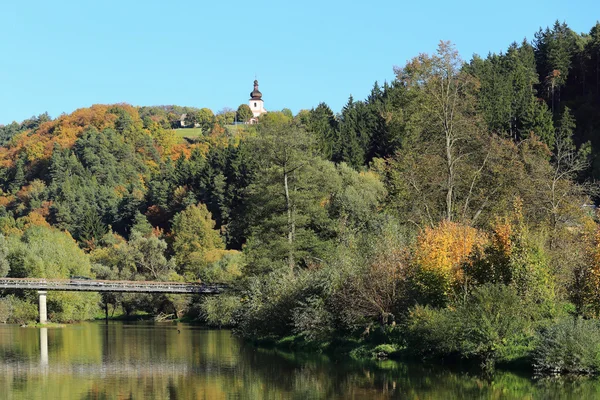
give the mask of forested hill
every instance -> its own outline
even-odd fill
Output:
[[[581,349],[600,349],[600,233],[594,202],[600,193],[595,179],[600,173],[600,24],[581,35],[560,23],[536,33],[532,42],[514,43],[503,53],[464,62],[450,43],[441,42],[435,55],[422,54],[395,69],[395,80],[373,88],[367,100],[350,99],[338,116],[323,102],[311,110],[270,112],[260,117],[258,125],[232,125],[234,120],[248,120],[248,106],[214,115],[211,110],[166,106],[95,105],[52,120],[47,114],[0,128],[0,274],[16,277],[63,277],[83,275],[109,279],[195,280],[229,282],[235,290],[220,298],[192,299],[171,295],[49,294],[49,309],[53,320],[78,320],[93,317],[99,303],[104,309],[195,317],[216,325],[232,325],[245,337],[276,340],[293,334],[300,341],[334,344],[342,337],[418,355],[475,359],[490,367],[497,361],[534,360],[538,369],[600,372],[600,352],[577,355],[577,361],[559,359],[571,351],[552,350],[564,337],[582,341]],[[35,318],[35,298],[24,292],[6,292],[0,299],[0,320],[19,321]],[[568,315],[587,319],[575,327],[566,320]],[[179,130],[181,113],[194,128]]]
[[[484,58],[475,56],[461,68],[477,81],[473,101],[479,117],[485,122],[487,131],[505,137],[511,137],[517,141],[530,137],[532,133],[551,146],[553,142],[554,129],[566,107],[574,118],[574,140],[577,146],[589,141],[593,148],[593,166],[588,172],[589,176],[600,177],[600,161],[596,161],[600,146],[600,59],[600,25],[594,26],[588,34],[579,34],[573,31],[564,23],[556,22],[552,27],[540,30],[532,35],[533,41],[523,40],[510,45],[504,53],[490,54]],[[376,83],[367,99],[359,102],[351,97],[338,117],[323,103],[313,111],[313,118],[309,125],[318,135],[325,154],[336,161],[345,161],[356,167],[367,164],[375,157],[386,157],[401,149],[406,136],[406,124],[411,123],[410,101],[405,91],[411,83],[409,72],[421,66],[427,59],[419,57],[407,68],[396,68],[396,81],[381,86]]]

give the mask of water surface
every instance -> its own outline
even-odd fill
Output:
[[[184,324],[162,323],[97,323],[74,324],[63,328],[23,328],[13,325],[0,325],[0,398],[13,399],[298,399],[521,399],[600,399],[600,382],[592,379],[533,381],[527,377],[504,372],[489,379],[437,366],[412,365],[387,361],[372,363],[359,363],[348,360],[259,349],[244,343],[228,331],[208,330]]]

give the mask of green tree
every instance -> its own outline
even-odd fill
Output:
[[[202,129],[203,133],[210,133],[215,123],[216,119],[212,110],[207,108],[203,108],[198,111],[197,116],[197,123]]]
[[[230,108],[226,107],[225,107],[216,114],[216,120],[219,124],[223,126],[228,125],[232,125],[234,122],[236,118],[236,111]]]
[[[263,174],[271,179],[278,176],[275,190],[283,195],[284,204],[282,208],[285,212],[287,229],[285,228],[288,248],[288,266],[292,271],[295,265],[294,244],[296,233],[298,208],[296,203],[299,183],[298,185],[297,179],[310,163],[314,160],[313,156],[314,152],[313,144],[311,139],[304,130],[292,124],[282,125],[267,124],[262,126],[260,139],[256,143],[258,153],[260,158],[264,160],[264,164],[267,169]],[[270,179],[265,184],[270,185]]]
[[[0,235],[0,277],[5,277],[9,274],[10,270],[10,265],[8,259],[9,250],[8,246],[8,242],[4,236],[5,235]]]
[[[338,145],[333,156],[333,160],[337,162],[345,162],[356,168],[362,167],[366,163],[372,131],[370,128],[371,116],[364,102],[360,101],[355,101],[351,95],[347,103],[343,108],[339,122],[339,137]]]
[[[572,59],[576,49],[576,42],[577,36],[566,24],[556,21],[552,29],[548,28],[544,31],[540,30],[535,36],[534,44],[536,52],[536,56],[539,72],[544,81],[544,85],[547,92],[547,98],[550,104],[553,114],[556,110],[556,105],[560,104],[560,92],[562,87],[566,84],[572,64]]]
[[[435,193],[438,197],[429,204],[421,202],[422,214],[432,224],[440,217],[449,220],[459,218],[472,218],[477,214],[477,210],[467,217],[467,211],[470,207],[475,185],[481,183],[481,173],[487,162],[480,121],[475,115],[475,95],[476,83],[472,75],[461,69],[462,62],[453,46],[447,42],[441,42],[436,55],[431,56],[424,54],[412,60],[403,68],[396,69],[397,80],[411,91],[415,95],[412,126],[416,128],[401,157],[408,165],[404,167],[406,174],[405,179],[412,187],[410,191],[416,195],[420,193],[428,197]],[[417,176],[423,172],[428,176]],[[426,189],[424,185],[434,185]]]
[[[238,108],[236,114],[236,120],[239,122],[246,122],[250,120],[253,116],[252,112],[250,108],[247,104],[241,104]]]
[[[254,272],[277,269],[286,264],[290,274],[299,266],[308,266],[321,261],[332,247],[332,239],[335,235],[335,225],[329,214],[329,204],[341,186],[340,176],[333,163],[324,161],[316,156],[315,142],[313,137],[302,128],[291,123],[283,125],[260,125],[259,135],[253,143],[257,157],[263,162],[255,180],[249,188],[250,229],[251,233],[247,247],[250,270]]]
[[[25,175],[25,163],[22,157],[17,159],[15,164],[14,169],[12,180],[10,184],[9,190],[14,193],[18,191],[26,182]]]
[[[521,123],[520,137],[525,139],[529,138],[533,135],[540,139],[550,147],[552,147],[554,143],[554,129],[552,117],[552,114],[544,102],[535,98],[531,98],[525,109],[521,119],[522,125]]]
[[[131,229],[131,235],[135,232],[139,234],[144,237],[148,237],[152,234],[153,230],[152,225],[148,221],[146,217],[138,211],[135,215]]]
[[[308,120],[306,124],[306,129],[314,134],[316,138],[318,148],[321,154],[326,158],[332,160],[334,153],[340,145],[338,142],[337,131],[337,122],[331,109],[324,103],[320,103],[317,107],[309,111]]]
[[[68,234],[53,228],[35,226],[28,228],[21,237],[11,236],[7,244],[8,250],[7,258],[11,267],[9,276],[22,278],[29,277],[57,279],[73,276],[91,276],[91,266],[89,258],[77,244]],[[61,292],[53,291],[48,293],[48,308],[49,318],[56,322],[66,322],[92,319],[98,310],[99,295],[95,293]],[[35,293],[25,294],[27,301],[34,304],[38,301]]]
[[[168,262],[165,256],[165,252],[167,248],[167,243],[163,240],[153,236],[146,237],[134,230],[129,242],[129,245],[132,251],[136,269],[139,273],[153,280],[167,280],[169,274],[172,270],[173,264]]]
[[[104,236],[107,232],[107,227],[102,221],[101,217],[97,213],[90,209],[89,209],[85,215],[79,229],[79,238],[83,241],[91,244],[93,242],[97,241]]]
[[[224,243],[218,231],[214,230],[215,223],[205,205],[201,203],[197,205],[191,205],[174,217],[172,226],[173,242],[173,248],[179,269],[180,274],[191,273],[197,274],[199,269],[205,266],[207,262],[206,255],[213,250],[220,250],[224,248]]]

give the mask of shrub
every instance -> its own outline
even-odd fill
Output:
[[[309,298],[305,301],[301,301],[299,306],[294,309],[293,314],[293,318],[294,330],[297,334],[301,335],[310,341],[319,340],[326,340],[332,335],[334,330],[333,325],[333,317],[330,312],[326,309],[323,299],[315,296]]]
[[[450,319],[450,311],[446,309],[434,309],[427,306],[416,306],[410,313],[405,329],[406,333],[405,338],[407,345],[407,350],[411,353],[425,358],[433,356],[443,356],[456,352],[453,347],[454,337],[451,331],[452,323]]]
[[[600,323],[596,320],[569,319],[561,320],[555,324],[543,329],[539,333],[533,353],[533,366],[539,373],[561,373],[596,374],[600,372]]]
[[[26,300],[18,298],[12,295],[2,299],[2,305],[7,314],[2,316],[3,321],[11,323],[22,324],[35,321],[38,317],[38,312],[37,305],[29,302]]]
[[[313,273],[304,270],[294,274],[282,270],[259,277],[253,277],[248,279],[246,290],[242,297],[242,306],[239,311],[239,317],[237,331],[243,336],[254,339],[289,336],[294,334],[295,328],[295,317],[298,318],[296,330],[309,330],[318,326],[310,327],[300,320],[306,317],[324,311],[315,303],[311,303],[314,299],[327,297],[326,293],[330,291],[330,280],[324,278],[319,272]]]
[[[239,297],[230,295],[222,295],[215,297],[208,297],[202,302],[201,306],[202,314],[208,325],[221,327],[225,326],[229,327],[234,325],[234,316],[236,312],[241,306]]]
[[[0,322],[5,323],[7,323],[12,314],[12,306],[9,298],[7,297],[3,297],[5,298],[0,298]]]
[[[430,355],[441,356],[456,354],[462,358],[479,360],[485,368],[492,367],[498,361],[509,361],[527,354],[534,334],[531,307],[518,296],[515,288],[499,284],[487,284],[473,290],[466,300],[456,304],[454,309],[437,310],[419,306],[412,311],[407,326],[407,339],[409,351],[424,356]]]

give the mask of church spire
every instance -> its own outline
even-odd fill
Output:
[[[254,80],[254,90],[250,93],[251,99],[252,100],[261,100],[262,98],[262,93],[259,91],[258,86],[258,80]]]

